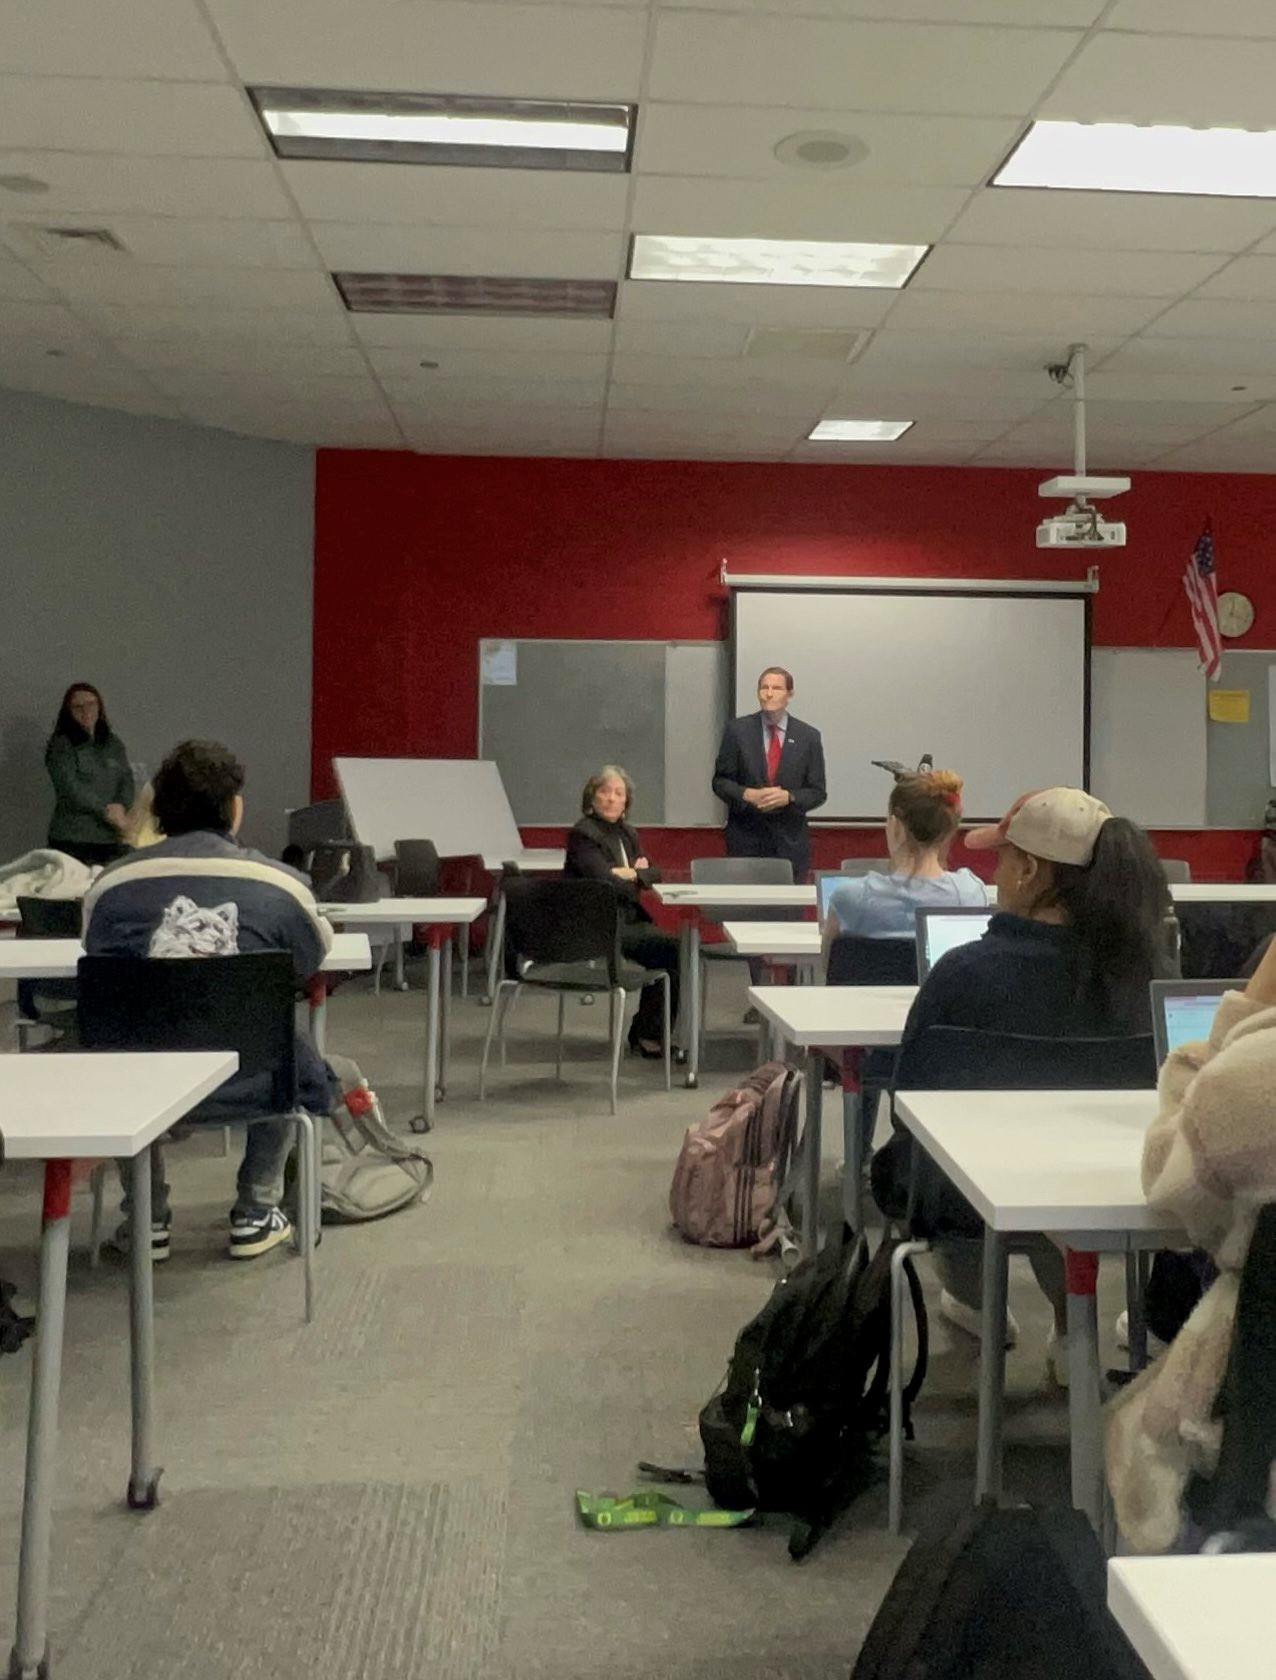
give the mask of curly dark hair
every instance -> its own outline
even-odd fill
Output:
[[[166,757],[153,778],[153,815],[158,828],[169,838],[201,830],[226,831],[231,824],[235,797],[241,792],[245,781],[244,767],[226,746],[213,741],[187,740],[178,744]]]

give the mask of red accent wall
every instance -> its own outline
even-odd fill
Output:
[[[481,637],[712,638],[725,635],[726,601],[717,579],[723,559],[733,571],[993,578],[1081,576],[1090,558],[1100,561],[1102,586],[1094,604],[1094,640],[1101,645],[1192,645],[1191,624],[1180,577],[1205,517],[1213,517],[1221,587],[1242,589],[1256,602],[1255,627],[1239,646],[1276,646],[1276,478],[1256,475],[1140,473],[1117,507],[1131,530],[1128,548],[1085,557],[1035,549],[1033,532],[1044,511],[1035,487],[1050,469],[1020,470],[476,458],[320,450],[317,470],[312,784],[317,797],[332,793],[331,758],[337,755],[471,756],[476,749],[477,642]],[[1256,845],[1250,833],[1164,837],[1167,855],[1189,855],[1202,878],[1237,875]],[[880,850],[879,834],[820,830],[815,846],[819,863]],[[661,853],[674,867],[707,848],[705,831],[666,830]],[[557,831],[540,830],[528,839],[549,844]]]

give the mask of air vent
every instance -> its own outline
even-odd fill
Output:
[[[790,329],[761,327],[753,329],[749,335],[744,352],[744,356],[761,358],[774,356],[847,362],[855,356],[868,340],[869,333],[826,329]]]
[[[81,226],[48,226],[26,223],[10,224],[7,235],[12,244],[24,246],[28,254],[48,259],[74,254],[96,254],[102,252],[127,254],[129,248],[110,228]]]
[[[611,281],[597,281],[377,273],[337,272],[333,276],[348,310],[353,312],[382,313],[611,318],[616,302],[616,284]]]

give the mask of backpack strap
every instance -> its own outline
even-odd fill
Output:
[[[755,1509],[738,1510],[696,1509],[684,1507],[669,1496],[652,1489],[641,1489],[627,1496],[592,1495],[580,1489],[576,1494],[577,1512],[583,1526],[596,1531],[655,1526],[717,1528],[735,1528],[751,1522],[755,1514]]]

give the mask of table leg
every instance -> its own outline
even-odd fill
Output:
[[[495,913],[489,923],[489,944],[486,985],[488,1002],[494,1005],[498,981],[502,971],[504,959],[504,934],[506,918],[506,905],[503,890],[498,896]]]
[[[804,1258],[814,1258],[819,1248],[819,1209],[818,1205],[822,1146],[822,1058],[819,1052],[813,1049],[807,1051],[805,1070],[805,1121],[802,1140],[803,1160],[802,1252]]]
[[[396,991],[401,992],[408,990],[404,967],[404,940],[401,930],[396,927],[394,933],[393,945],[394,949],[394,976],[393,983]]]
[[[1007,1258],[1003,1238],[996,1232],[985,1226],[982,1290],[981,1350],[979,1376],[977,1455],[975,1496],[977,1501],[986,1497],[1000,1499],[1002,1480],[1002,1423],[1005,1377],[1005,1339],[1008,1285]]]
[[[435,1112],[437,1086],[440,1015],[440,953],[438,945],[432,938],[428,950],[428,983],[424,1102],[423,1111],[427,1130],[433,1121]]]
[[[309,993],[310,1015],[310,1030],[313,1043],[321,1059],[326,1055],[326,1025],[328,992],[326,983],[317,976]]]
[[[446,1095],[450,1041],[450,1030],[453,946],[452,934],[450,928],[442,942],[442,979],[440,1009],[439,1090],[440,1099]]]
[[[688,1066],[685,1082],[686,1088],[693,1089],[698,1086],[702,1029],[702,967],[700,959],[700,929],[698,921],[693,913],[683,924],[683,945],[684,961],[682,981],[688,1021],[686,1049]]]
[[[132,1459],[127,1498],[129,1509],[146,1510],[158,1504],[159,1470],[154,1466],[153,1449],[154,1342],[153,1295],[153,1266],[150,1238],[152,1218],[151,1191],[151,1151],[149,1147],[133,1158],[130,1164],[130,1329],[132,1438]]]
[[[1071,1454],[1071,1489],[1073,1508],[1083,1511],[1098,1533],[1103,1519],[1104,1476],[1102,1450],[1101,1393],[1097,1316],[1098,1254],[1066,1249],[1069,1374],[1069,1415]]]
[[[861,1084],[862,1051],[849,1047],[840,1053],[844,1132],[842,1202],[844,1219],[857,1236],[863,1233],[863,1183],[865,1132],[862,1083]]]
[[[53,1499],[69,1241],[72,1162],[56,1159],[45,1164],[41,1251],[19,1560],[16,1636],[10,1659],[10,1680],[33,1680],[48,1673],[48,1596]]]
[[[1143,1371],[1148,1363],[1147,1329],[1144,1305],[1144,1288],[1139,1250],[1129,1249],[1125,1256],[1129,1369],[1133,1372]]]

